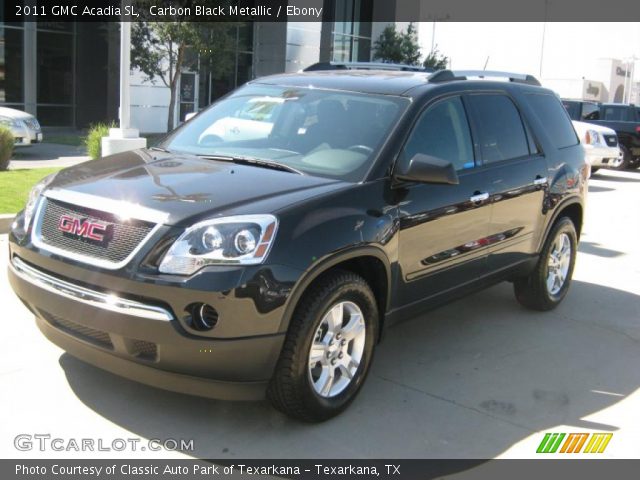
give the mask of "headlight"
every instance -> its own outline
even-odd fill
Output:
[[[48,185],[52,182],[55,177],[56,173],[54,173],[46,177],[34,186],[30,192],[24,211],[24,229],[27,230],[29,226],[33,216],[38,206],[41,194]]]
[[[216,264],[259,264],[265,259],[274,240],[277,227],[277,219],[272,215],[241,215],[217,218],[198,223],[187,229],[173,244],[163,258],[159,268],[162,273],[189,275],[194,273],[204,266]]]
[[[600,137],[598,132],[594,130],[588,130],[585,136],[585,140],[586,144],[593,145],[599,144],[600,142]]]

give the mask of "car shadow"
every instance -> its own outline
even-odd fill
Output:
[[[600,422],[590,416],[621,401],[640,387],[640,369],[628,367],[640,364],[640,329],[637,325],[638,295],[594,284],[574,280],[566,300],[553,312],[542,313],[525,310],[515,302],[510,284],[504,283],[391,327],[377,350],[371,373],[360,394],[345,413],[323,424],[305,424],[290,419],[271,408],[267,402],[226,402],[209,400],[155,389],[115,376],[64,354],[58,360],[76,397],[98,414],[138,436],[149,439],[193,439],[194,450],[186,453],[197,458],[492,458],[532,435],[531,455],[546,432],[559,425],[614,433],[620,426]]]
[[[591,193],[597,193],[614,191],[615,189],[614,188],[597,186],[590,184],[589,184],[588,188],[588,192]]]
[[[604,174],[595,174],[592,178],[595,180],[599,180],[616,182],[623,183],[633,183],[640,182],[640,176],[636,176],[639,172],[635,170],[627,170],[626,173],[631,173],[633,177],[616,175],[616,171],[609,170]]]
[[[600,244],[581,240],[578,247],[579,252],[599,256],[605,258],[614,258],[625,255],[625,253],[620,251],[610,249],[600,246]]]

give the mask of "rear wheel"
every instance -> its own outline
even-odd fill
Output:
[[[296,310],[276,370],[268,388],[267,395],[274,407],[291,417],[310,422],[324,421],[342,412],[354,399],[366,377],[371,363],[378,326],[378,311],[374,295],[364,278],[350,272],[338,271],[325,276],[306,293]]]
[[[565,297],[570,285],[577,251],[577,236],[574,224],[568,217],[562,217],[554,225],[547,238],[535,268],[528,276],[519,278],[514,281],[514,290],[517,301],[527,308],[540,311],[546,311],[555,308]]]

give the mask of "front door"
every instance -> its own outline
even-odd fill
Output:
[[[464,104],[460,96],[452,96],[435,102],[424,111],[415,126],[399,158],[399,162],[407,162],[418,152],[450,161],[456,168],[459,178],[459,185],[416,184],[405,187],[399,206],[400,228],[398,254],[403,286],[399,291],[398,305],[409,305],[477,279],[487,272],[485,240],[489,232],[490,206],[486,173],[476,167],[472,137]]]

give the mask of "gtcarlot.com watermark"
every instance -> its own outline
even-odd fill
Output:
[[[55,437],[50,434],[20,434],[14,437],[14,447],[20,451],[39,451],[44,452],[48,451],[61,452],[88,452],[159,451],[164,450],[190,452],[194,451],[194,443],[193,439],[188,440],[171,438],[161,439],[154,438],[150,439],[133,438],[114,438],[109,440],[100,438],[67,438]]]

